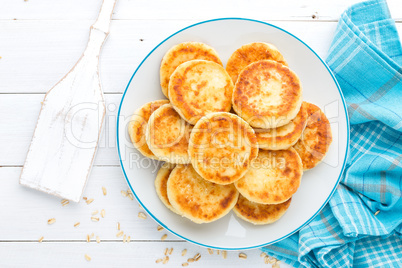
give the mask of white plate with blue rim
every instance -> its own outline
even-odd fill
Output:
[[[275,243],[291,235],[310,222],[327,203],[338,185],[345,165],[349,141],[349,125],[345,102],[339,87],[331,71],[321,58],[306,44],[294,35],[274,25],[255,20],[239,18],[225,18],[205,21],[186,27],[166,38],[149,53],[134,72],[125,90],[119,107],[117,125],[117,142],[121,166],[128,184],[139,203],[155,221],[175,235],[188,241],[205,247],[228,250],[240,250],[256,248]],[[283,217],[274,223],[266,225],[254,225],[237,218],[233,212],[212,223],[196,224],[185,218],[173,213],[162,204],[155,191],[154,181],[160,162],[143,157],[132,145],[127,130],[127,125],[134,111],[147,102],[164,98],[159,83],[159,68],[162,57],[173,45],[189,41],[196,41],[205,43],[216,49],[224,65],[232,53],[242,45],[253,42],[266,42],[275,45],[281,52],[291,68],[299,76],[303,89],[303,99],[319,106],[325,113],[330,121],[333,135],[333,141],[323,162],[311,170],[304,173],[300,187],[293,197],[291,205]]]

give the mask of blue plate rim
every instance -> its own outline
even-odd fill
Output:
[[[151,50],[138,66],[131,77],[122,96],[119,107],[117,116],[116,137],[120,166],[127,182],[136,199],[148,214],[158,223],[167,230],[177,236],[187,241],[200,246],[214,249],[225,250],[245,250],[259,248],[276,243],[292,235],[311,222],[326,205],[334,193],[339,183],[345,168],[349,150],[350,134],[350,123],[346,103],[343,94],[337,81],[329,66],[325,62],[310,46],[293,34],[273,24],[258,20],[238,17],[226,17],[224,18],[219,18],[202,21],[188,26],[181,29],[167,37]],[[294,230],[283,236],[273,241],[258,245],[248,247],[232,248],[222,248],[197,242],[187,238],[171,230],[148,210],[140,200],[133,189],[123,166],[120,149],[119,140],[119,122],[121,109],[125,95],[135,75],[142,65],[153,52],[161,45],[174,36],[188,29],[196,26],[202,24],[219,21],[223,21],[224,20],[238,20],[249,21],[264,24],[277,29],[293,37],[307,47],[321,62],[326,68],[336,85],[342,100],[344,111],[346,116],[347,130],[347,140],[344,160],[340,174],[336,183],[330,194],[321,207],[303,224]]]

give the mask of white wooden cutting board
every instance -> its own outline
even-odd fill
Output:
[[[103,44],[109,32],[109,26],[112,13],[116,0],[104,0],[97,20],[91,27],[87,46],[84,52],[70,71],[53,87],[47,92],[44,98],[37,123],[20,178],[20,184],[40,191],[73,201],[79,202],[91,170],[98,144],[106,110],[99,75],[99,55]]]

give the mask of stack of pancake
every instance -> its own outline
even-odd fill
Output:
[[[324,158],[332,141],[332,136],[329,121],[319,107],[307,102],[303,102],[301,82],[295,72],[291,70],[279,50],[271,44],[259,42],[244,45],[236,50],[229,59],[225,69],[216,51],[208,45],[197,42],[185,42],[172,47],[163,57],[160,68],[160,79],[162,92],[169,100],[158,100],[145,104],[134,113],[128,127],[131,140],[136,148],[145,156],[166,162],[157,173],[155,184],[156,191],[163,204],[173,212],[185,217],[196,223],[205,223],[215,221],[233,210],[238,217],[254,224],[268,224],[276,221],[285,213],[291,203],[292,196],[300,186],[303,171],[313,168]]]

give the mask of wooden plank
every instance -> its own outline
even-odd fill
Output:
[[[227,258],[225,259],[215,251],[211,256],[206,249],[186,242],[140,242],[120,243],[102,242],[98,244],[94,243],[77,243],[57,242],[49,243],[43,242],[23,243],[19,243],[0,243],[0,262],[3,267],[48,267],[52,266],[59,267],[79,267],[83,266],[94,267],[162,267],[180,267],[190,258],[194,257],[197,253],[201,253],[201,258],[196,262],[189,263],[189,267],[245,267],[246,265],[250,267],[271,267],[271,265],[264,264],[264,260],[260,255],[260,250],[253,250],[243,251],[247,255],[247,259],[241,259],[238,257],[239,251],[227,252]],[[165,264],[155,262],[157,259],[165,257],[164,253],[166,248],[173,248],[173,252],[169,257],[169,261]],[[181,256],[181,251],[187,248],[187,252],[185,256]],[[281,262],[280,267],[285,268],[291,267]],[[85,254],[91,257],[90,261],[85,260]]]
[[[402,2],[398,0],[387,0],[388,7],[390,11],[391,15],[391,17],[395,19],[397,23],[398,22],[401,23],[402,21]]]
[[[42,235],[47,240],[55,241],[66,240],[86,241],[87,234],[99,235],[101,240],[122,241],[123,237],[117,237],[117,222],[120,222],[121,229],[125,234],[130,235],[132,240],[160,240],[163,234],[168,234],[168,240],[182,240],[165,230],[157,231],[158,224],[149,216],[145,220],[138,218],[138,213],[145,211],[139,207],[136,199],[132,200],[128,197],[123,197],[120,191],[129,189],[121,171],[120,167],[94,167],[83,195],[89,199],[95,199],[92,203],[88,204],[83,200],[79,203],[70,202],[67,206],[62,206],[61,199],[38,191],[21,186],[17,183],[21,172],[21,167],[2,167],[0,171],[0,195],[2,199],[0,206],[1,215],[0,228],[0,241],[23,241],[28,240],[37,241]],[[49,225],[48,220],[53,218],[57,219],[54,224]],[[103,208],[105,212],[105,218],[101,217],[100,213]],[[107,192],[106,196],[103,195],[102,187],[106,188]],[[99,222],[94,222],[91,217],[99,218]],[[74,227],[75,222],[80,222],[79,227]],[[98,209],[96,216],[91,214]]]
[[[0,21],[0,36],[8,36],[0,44],[0,81],[0,93],[44,93],[49,89],[68,72],[85,48],[88,36],[88,28],[92,21],[55,21],[51,23],[44,21]],[[184,27],[196,22],[195,20],[177,21],[145,20],[147,21],[114,21],[111,26],[111,33],[103,49],[100,60],[100,70],[103,89],[105,93],[123,92],[133,72],[147,54],[160,42],[171,34]],[[285,29],[299,37],[314,49],[321,57],[325,58],[336,27],[336,22],[276,22],[268,21]],[[397,25],[399,30],[402,31],[402,23]]]
[[[0,78],[2,82],[0,86],[0,93],[44,93],[54,85],[74,64],[85,48],[88,36],[88,31],[91,21],[55,21],[51,23],[44,21],[0,21],[0,36],[8,36],[0,44]],[[182,28],[195,22],[194,20],[184,21],[148,21],[114,21],[111,26],[111,32],[101,54],[100,65],[101,79],[104,92],[109,93],[123,92],[133,72],[143,59],[158,43],[171,34]],[[324,59],[330,45],[336,26],[336,22],[272,22],[299,37],[314,49]],[[398,24],[398,29],[402,32],[402,24]]]
[[[201,3],[194,0],[184,2],[182,1],[171,1],[157,0],[151,1],[129,0],[119,0],[114,15],[114,19],[190,19],[201,20],[222,17],[246,17],[258,19],[283,20],[311,20],[315,19],[336,20],[344,9],[350,5],[362,1],[360,0],[340,0],[330,2],[326,1],[306,0],[302,1],[296,0],[272,1],[258,0],[249,1],[234,0],[223,0],[219,1],[211,0],[206,0]],[[63,1],[41,0],[18,1],[8,0],[0,3],[0,18],[5,19],[53,19],[57,20],[62,19],[90,19],[94,20],[101,4],[101,0],[89,0],[83,1],[77,0]],[[395,2],[399,0],[389,0],[389,2]]]
[[[0,21],[0,36],[8,36],[0,44],[0,81],[0,93],[44,93],[49,89],[69,71],[83,51],[87,42],[88,31],[91,21],[55,21],[51,23],[44,21]],[[102,84],[104,92],[123,92],[133,72],[146,55],[160,42],[171,34],[184,27],[196,22],[195,20],[183,21],[159,21],[148,20],[144,21],[112,21],[111,32],[101,54],[100,63],[100,71]],[[328,49],[336,26],[335,22],[318,23],[314,22],[275,22],[275,24],[293,33],[298,36],[324,57]]]

